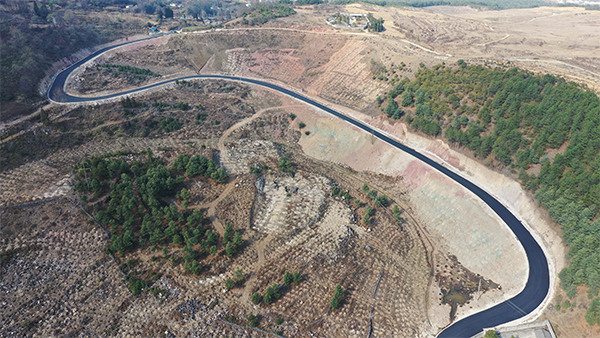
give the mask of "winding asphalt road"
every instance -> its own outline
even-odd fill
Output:
[[[439,171],[481,198],[510,228],[524,247],[529,264],[529,276],[525,287],[521,293],[510,299],[481,312],[475,314],[458,321],[449,326],[437,336],[441,338],[465,338],[470,337],[480,332],[485,328],[494,327],[518,319],[532,312],[544,301],[549,291],[550,279],[547,259],[541,247],[531,234],[515,216],[501,203],[485,191],[465,178],[426,156],[372,128],[368,125],[347,116],[296,92],[271,83],[254,79],[238,77],[213,75],[197,75],[178,78],[177,80],[208,79],[218,79],[240,81],[272,89],[309,104],[343,120],[371,134],[385,142],[413,156]],[[77,62],[57,75],[48,93],[48,98],[52,101],[60,103],[94,103],[98,101],[135,93],[169,83],[174,82],[176,79],[169,80],[114,94],[91,98],[68,95],[64,90],[66,81],[71,72],[86,62],[108,50],[135,42],[128,42],[122,44],[104,48]]]

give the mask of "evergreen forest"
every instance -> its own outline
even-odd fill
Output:
[[[177,157],[169,169],[162,160],[153,157],[153,153],[149,150],[142,154],[137,154],[147,159],[126,162],[122,158],[124,154],[109,154],[93,157],[77,165],[73,170],[78,179],[75,188],[83,194],[84,201],[88,201],[88,194],[94,198],[89,201],[94,207],[94,218],[110,233],[110,242],[107,248],[109,252],[119,256],[139,248],[148,248],[152,251],[162,247],[165,252],[171,244],[183,247],[184,270],[197,275],[203,271],[202,259],[210,255],[216,256],[223,252],[231,258],[243,245],[241,235],[234,231],[231,224],[227,225],[223,238],[207,226],[203,213],[199,210],[188,209],[191,193],[183,186],[186,180],[205,180],[213,184],[224,183],[227,177],[227,173],[212,160],[200,155],[181,154]]]
[[[423,63],[413,79],[392,80],[393,88],[378,101],[386,115],[393,119],[403,119],[414,129],[432,136],[443,136],[451,145],[471,151],[473,156],[490,165],[517,174],[524,187],[535,194],[536,198],[563,230],[563,238],[568,248],[569,266],[560,272],[561,285],[570,297],[575,297],[577,285],[588,285],[592,294],[597,295],[600,287],[600,220],[598,216],[600,199],[600,100],[594,92],[583,86],[549,74],[539,75],[507,65],[470,65],[460,59],[456,66],[438,65],[428,69]]]

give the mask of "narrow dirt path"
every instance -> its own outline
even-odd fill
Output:
[[[217,147],[222,157],[227,156],[225,142],[228,137],[235,131],[260,117],[268,111],[293,107],[304,106],[301,104],[292,104],[290,105],[284,105],[262,109],[253,115],[235,124],[226,130],[221,136],[218,141]],[[224,225],[219,222],[216,218],[216,206],[232,192],[238,180],[233,180],[228,184],[226,188],[220,196],[212,202],[191,207],[191,208],[198,209],[208,208],[207,216],[211,222],[215,225],[215,229],[222,235],[224,234]],[[274,237],[270,234],[252,245],[257,249],[258,259],[252,270],[255,271],[266,263],[265,251],[266,247]],[[242,300],[246,302],[250,302],[250,293],[253,287],[253,283],[256,278],[256,273],[253,272],[246,280],[242,296]],[[243,239],[248,240],[245,234]]]
[[[216,219],[216,206],[229,195],[234,188],[236,183],[237,183],[237,179],[228,183],[227,187],[219,197],[210,203],[208,208],[207,215],[208,218],[215,227],[215,228],[222,237],[225,232],[225,226],[221,222]]]
[[[256,271],[265,264],[266,260],[265,255],[265,250],[268,243],[270,243],[273,238],[273,234],[269,234],[269,235],[253,244],[257,251],[258,260],[252,267],[252,271],[253,271],[245,282],[243,292],[241,297],[244,302],[251,302],[251,297],[250,293],[253,288],[254,281],[255,281],[257,276]]]
[[[192,206],[188,209],[207,209],[207,218],[214,224],[215,228],[222,237],[225,231],[225,227],[221,222],[216,219],[216,206],[228,196],[233,190],[238,181],[237,179],[234,179],[228,183],[224,191],[220,194],[218,198],[210,202]],[[229,128],[220,136],[217,147],[222,156],[226,154],[226,150],[225,142],[231,133],[249,123],[262,116],[267,111],[290,107],[303,106],[300,104],[292,104],[266,108],[261,110],[249,117],[240,121]],[[260,254],[259,256],[259,262],[260,260]],[[264,254],[263,256],[263,262],[264,260]]]
[[[221,154],[225,153],[226,148],[225,143],[226,138],[234,131],[260,117],[266,112],[272,110],[282,109],[292,107],[303,107],[306,105],[300,104],[292,104],[290,105],[283,105],[275,107],[271,107],[263,109],[259,111],[250,117],[243,120],[235,124],[225,131],[219,139],[218,142],[218,148]]]

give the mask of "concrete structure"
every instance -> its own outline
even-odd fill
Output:
[[[500,338],[557,338],[551,324],[548,320],[543,320],[545,321],[513,326],[506,326],[499,328],[489,328],[484,330],[483,332],[470,338],[480,338],[484,337],[486,331],[493,330],[497,332]]]
[[[339,13],[339,12],[334,15],[328,18],[326,22],[333,27],[342,28],[365,29],[367,29],[369,25],[369,20],[367,14],[361,14]],[[363,27],[357,23],[360,18],[366,20],[366,25]],[[338,22],[338,17],[343,17],[347,19],[347,23],[345,22]]]

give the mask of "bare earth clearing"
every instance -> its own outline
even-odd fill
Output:
[[[81,326],[112,336],[142,335],[151,336],[168,331],[176,336],[261,335],[258,331],[234,326],[228,320],[243,324],[248,313],[262,315],[259,327],[271,333],[282,329],[284,336],[364,336],[372,328],[373,336],[410,337],[433,335],[450,322],[451,313],[459,319],[519,293],[525,282],[528,266],[522,249],[503,223],[484,204],[462,188],[407,155],[343,123],[278,94],[229,82],[195,81],[135,98],[148,105],[129,114],[115,103],[93,108],[51,107],[52,126],[28,122],[29,133],[7,142],[52,145],[29,154],[3,155],[0,201],[4,207],[58,196],[52,203],[2,210],[2,271],[6,300],[2,335],[17,332],[24,335],[23,321],[34,323],[30,333],[40,337],[83,333]],[[104,54],[72,77],[68,90],[85,95],[108,93],[180,76],[198,74],[227,74],[269,79],[301,91],[378,128],[445,163],[491,192],[525,221],[542,242],[550,259],[554,286],[542,312],[528,318],[550,318],[560,336],[594,337],[598,328],[589,328],[581,318],[588,300],[581,296],[575,307],[557,312],[552,305],[561,303],[555,274],[564,266],[564,249],[556,228],[508,172],[498,173],[443,143],[411,133],[403,123],[391,124],[381,113],[374,100],[391,88],[388,83],[374,78],[371,65],[407,64],[398,77],[411,77],[421,61],[428,66],[463,59],[484,63],[509,61],[523,68],[558,74],[600,91],[599,13],[575,8],[546,8],[500,11],[486,11],[444,6],[425,9],[398,9],[351,5],[344,8],[325,6],[301,8],[295,16],[274,20],[261,28],[173,36]],[[192,194],[190,208],[203,210],[211,227],[223,235],[224,224],[231,222],[248,243],[234,259],[213,259],[200,277],[184,274],[180,260],[170,261],[146,249],[118,258],[121,264],[132,258],[136,269],[162,274],[156,286],[169,291],[168,296],[131,296],[115,265],[102,251],[106,240],[89,218],[63,196],[73,197],[71,167],[84,157],[125,150],[139,153],[149,148],[169,164],[180,152],[213,156],[230,175],[226,185],[215,185],[208,180],[186,183]],[[27,269],[37,264],[50,277],[56,263],[68,271],[75,283],[60,287],[71,291],[22,298],[21,280],[41,284]],[[385,19],[386,31],[378,35],[335,30],[325,23],[327,16],[337,12],[370,13]],[[370,201],[359,189],[365,183],[390,197],[403,211],[404,224],[393,219],[390,208],[377,207],[371,229],[360,222]],[[280,281],[285,271],[301,271],[304,280],[297,286],[281,289],[282,298],[270,306],[251,304],[250,295]],[[133,81],[104,74],[95,67],[106,63],[146,68],[162,76]],[[32,311],[32,302],[70,304],[71,319],[48,314],[65,310],[45,307]],[[348,291],[340,310],[331,311],[327,305],[337,283]],[[238,269],[245,271],[245,283],[225,293],[224,283]],[[182,121],[181,129],[167,133],[156,126],[169,115]],[[442,304],[443,292],[460,289],[465,305]],[[67,252],[46,235],[50,232],[74,236]],[[293,176],[276,169],[279,157],[288,155],[297,171]],[[334,185],[348,191],[362,205],[330,195]],[[191,110],[152,107],[153,102],[191,104]],[[260,175],[249,174],[250,167],[258,163],[270,167]],[[74,217],[51,222],[60,208]],[[85,247],[94,247],[78,260],[75,253]],[[91,291],[111,294],[107,297],[88,298]],[[182,248],[174,245],[170,253],[180,258]],[[477,293],[479,279],[483,281],[481,294]],[[275,324],[276,317],[285,319],[282,325]],[[23,221],[30,212],[32,221]]]

